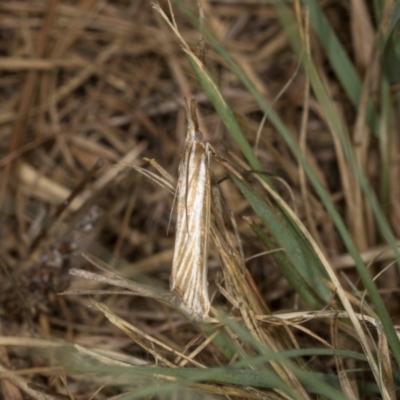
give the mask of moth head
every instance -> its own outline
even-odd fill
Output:
[[[184,103],[187,120],[188,126],[188,130],[193,132],[193,130],[196,131],[198,130],[199,125],[198,122],[196,110],[196,100],[193,98],[190,99],[186,98]],[[197,132],[196,132],[194,137],[197,137]]]

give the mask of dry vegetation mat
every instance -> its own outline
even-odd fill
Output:
[[[152,2],[145,0],[3,0],[0,5],[0,399],[218,399],[397,399],[400,391],[399,291],[400,253],[400,95],[399,4],[392,0],[364,1],[183,0]]]

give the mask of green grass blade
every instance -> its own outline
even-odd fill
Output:
[[[327,57],[338,79],[347,95],[355,108],[359,106],[362,88],[362,82],[355,68],[324,14],[320,6],[316,0],[300,0],[309,9],[311,23],[316,34],[325,51]],[[378,126],[379,119],[371,103],[368,104],[367,121],[369,126],[376,136],[379,134]],[[279,11],[280,6],[276,4],[276,9]],[[297,49],[300,50],[300,44]]]
[[[327,57],[331,65],[349,98],[354,106],[357,107],[360,99],[362,88],[362,84],[360,78],[355,69],[351,61],[324,14],[320,6],[316,0],[300,0],[307,8],[309,10],[311,23],[316,34],[325,51]]]
[[[271,252],[271,256],[275,261],[279,267],[283,275],[290,284],[309,308],[316,310],[322,309],[325,306],[326,302],[321,301],[321,298],[316,291],[298,271],[295,265],[291,261],[284,251]],[[273,250],[278,246],[273,243],[261,228],[260,226],[251,221],[250,226],[260,239],[268,250]],[[264,213],[260,209],[260,213]]]
[[[285,392],[293,399],[303,399],[294,390],[290,388],[272,371],[264,367],[265,363],[276,361],[284,363],[301,375],[308,392],[321,394],[333,399],[345,399],[339,392],[340,388],[338,381],[334,376],[326,374],[318,374],[301,370],[288,360],[292,358],[320,355],[329,357],[336,356],[365,361],[365,357],[359,353],[347,351],[339,351],[332,349],[300,349],[276,353],[270,351],[262,344],[256,341],[247,330],[233,320],[229,320],[228,324],[233,331],[254,347],[258,347],[262,355],[237,362],[229,366],[208,368],[209,369],[189,368],[143,367],[137,367],[98,365],[90,365],[88,361],[69,366],[72,374],[103,374],[116,377],[123,384],[129,383],[134,385],[139,382],[140,386],[135,391],[133,398],[140,398],[146,395],[176,391],[191,383],[206,381],[224,384],[232,384],[244,387],[253,387],[263,389],[277,389]],[[159,381],[161,376],[179,378],[177,382],[170,383]],[[154,385],[149,384],[154,376],[158,376],[158,384]],[[253,368],[248,368],[249,364]]]
[[[223,98],[212,78],[208,71],[204,69],[188,54],[188,59],[194,72],[222,121],[234,138],[249,163],[253,169],[259,171],[263,170],[262,166],[245,137],[240,126],[237,121],[232,111]]]
[[[392,84],[397,84],[400,80],[400,44],[399,40],[400,32],[400,4],[398,1],[393,11],[391,22],[391,28],[384,45],[384,48],[382,58],[382,69],[388,80]]]
[[[284,257],[288,259],[290,263],[279,264],[282,271],[292,285],[299,293],[307,303],[315,309],[319,309],[323,308],[332,295],[331,291],[325,284],[325,280],[316,266],[316,257],[310,257],[304,250],[307,245],[304,238],[301,241],[290,224],[284,223],[275,210],[271,209],[269,205],[244,181],[233,175],[230,175],[238,186],[244,196],[267,228],[271,233],[278,246],[284,249]],[[268,240],[265,235],[261,238]],[[279,253],[274,253],[278,257]],[[323,298],[325,302],[321,301]]]

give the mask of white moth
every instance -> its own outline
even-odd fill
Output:
[[[177,215],[176,236],[170,285],[170,289],[181,296],[185,304],[194,314],[202,319],[207,317],[210,307],[208,292],[207,272],[210,219],[210,204],[211,200],[210,183],[210,152],[208,146],[202,142],[202,134],[198,130],[198,124],[196,110],[196,103],[194,99],[189,100],[185,99],[185,105],[188,127],[182,159],[180,164],[177,191]]]

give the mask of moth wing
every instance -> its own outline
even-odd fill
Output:
[[[207,317],[210,307],[207,279],[209,234],[211,197],[210,188],[209,149],[196,140],[191,143],[187,143],[184,156],[180,167],[177,200],[177,227],[171,279],[171,289],[179,294],[187,306],[194,312],[203,317]]]

